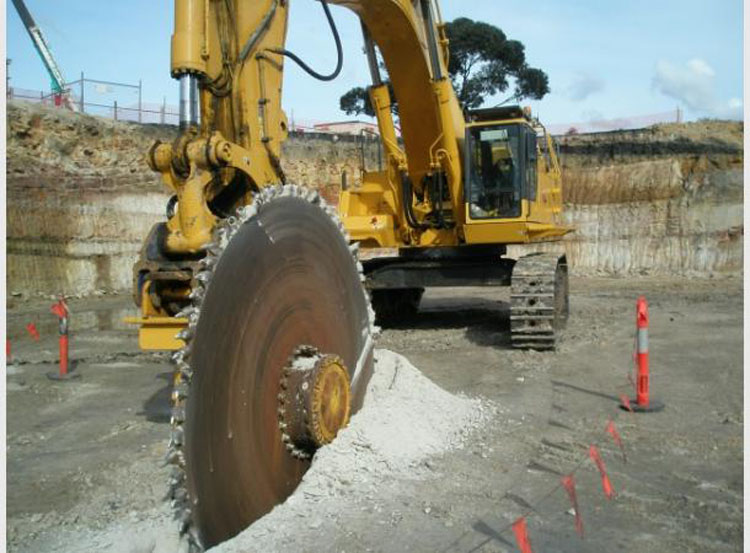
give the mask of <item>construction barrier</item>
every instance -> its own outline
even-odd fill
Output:
[[[628,398],[622,401],[622,408],[635,412],[652,412],[662,410],[665,405],[659,401],[652,400],[650,396],[649,337],[649,318],[648,303],[645,296],[640,296],[636,303],[636,330],[634,358],[637,372],[635,383],[636,393],[635,404]]]
[[[648,329],[649,323],[648,310],[648,306],[645,296],[640,296],[637,301],[636,308],[637,344],[637,362],[638,366],[637,385],[637,405],[642,408],[648,408],[649,404],[649,363],[648,340]]]
[[[81,376],[77,373],[69,372],[69,339],[68,332],[69,310],[62,296],[59,301],[51,306],[51,312],[57,316],[59,320],[59,372],[55,373],[47,373],[50,379],[63,381]]]

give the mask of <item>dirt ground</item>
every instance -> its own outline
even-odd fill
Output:
[[[377,346],[403,354],[431,380],[448,391],[485,399],[500,407],[497,417],[471,435],[467,446],[424,463],[435,478],[387,481],[335,519],[301,523],[279,535],[277,551],[325,551],[516,552],[510,524],[526,511],[534,552],[722,552],[743,550],[743,460],[742,283],[740,279],[704,280],[666,279],[572,279],[571,284],[571,320],[556,353],[521,352],[510,350],[508,289],[445,289],[428,291],[416,320],[383,332]],[[7,368],[7,543],[9,551],[139,551],[139,538],[160,528],[170,517],[164,501],[168,471],[162,464],[168,433],[169,367],[166,356],[138,352],[135,333],[120,321],[134,310],[127,296],[107,296],[73,301],[71,349],[79,379],[62,383],[49,380],[45,373],[56,370],[57,329],[47,301],[9,303],[7,313],[13,361]],[[662,412],[644,415],[618,410],[619,395],[632,391],[627,378],[632,362],[635,299],[645,293],[651,308],[652,395],[667,404]],[[574,469],[585,540],[577,536],[568,498],[557,482]],[[611,502],[603,496],[599,474],[587,454],[590,444],[598,444],[617,495]],[[604,429],[610,417],[623,437],[627,464]],[[24,328],[35,322],[42,339],[35,343]],[[122,529],[120,534],[106,531],[114,526]]]

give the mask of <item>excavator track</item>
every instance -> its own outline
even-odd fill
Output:
[[[569,309],[568,302],[568,274],[566,257],[554,254],[535,253],[520,257],[513,268],[511,284],[511,307],[510,314],[512,347],[522,349],[547,350],[555,349],[559,336],[567,321]]]
[[[361,406],[373,366],[374,313],[363,285],[364,280],[356,243],[351,245],[334,209],[326,205],[316,191],[292,185],[265,188],[253,201],[218,226],[203,263],[204,270],[195,277],[199,284],[191,293],[192,305],[177,315],[188,318],[189,324],[179,335],[186,345],[172,356],[175,367],[171,432],[166,461],[172,465],[168,496],[190,551],[200,551],[230,538],[285,500],[295,489],[310,464],[311,455],[291,446],[284,419],[283,403],[289,367],[300,351],[317,348],[332,355],[349,375],[341,381],[351,385],[351,413]]]
[[[424,293],[424,288],[404,288],[402,289],[377,289],[371,291],[371,296],[372,306],[376,314],[376,322],[379,326],[386,327],[390,327],[398,325],[398,323],[412,319],[418,312],[419,304]]]

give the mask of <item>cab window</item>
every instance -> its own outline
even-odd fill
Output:
[[[522,186],[526,185],[523,173],[523,159],[528,142],[518,125],[475,128],[470,130],[468,143],[470,160],[468,194],[470,218],[474,219],[519,217],[521,213]]]
[[[531,130],[527,130],[527,151],[528,169],[526,173],[526,178],[527,182],[526,189],[526,198],[531,201],[536,201],[537,185],[537,135]]]

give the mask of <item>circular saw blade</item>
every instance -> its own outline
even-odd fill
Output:
[[[216,261],[197,316],[185,360],[192,374],[184,417],[184,466],[188,508],[192,529],[203,547],[209,547],[232,537],[291,495],[311,462],[292,456],[285,446],[279,424],[280,381],[285,364],[298,346],[309,345],[342,358],[351,376],[353,411],[361,405],[373,363],[368,344],[371,332],[371,312],[355,258],[331,210],[310,201],[310,193],[288,186],[264,193],[251,216],[230,223],[225,239],[226,244]]]

